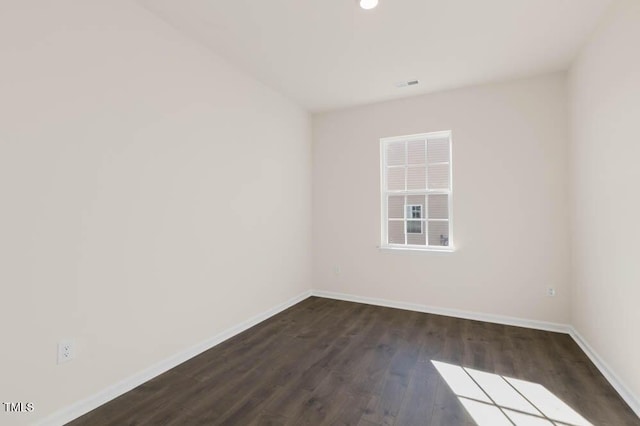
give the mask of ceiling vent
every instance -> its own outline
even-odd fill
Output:
[[[408,81],[404,81],[396,83],[396,87],[400,88],[405,87],[414,86],[419,84],[419,80],[410,80]]]

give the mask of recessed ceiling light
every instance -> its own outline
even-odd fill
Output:
[[[369,10],[375,8],[378,4],[378,0],[359,0],[359,4],[362,9]]]

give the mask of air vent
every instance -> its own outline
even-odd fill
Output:
[[[410,80],[408,81],[404,81],[396,83],[396,87],[400,88],[405,87],[418,85],[419,84],[419,80]]]

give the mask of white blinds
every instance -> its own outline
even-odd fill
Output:
[[[449,131],[436,133],[386,139],[381,140],[381,156],[383,224],[382,245],[392,245],[447,248],[451,246],[451,136]]]

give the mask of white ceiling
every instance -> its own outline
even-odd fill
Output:
[[[369,11],[361,10],[354,0],[140,0],[143,5],[189,36],[205,44],[220,55],[313,112],[500,80],[566,69],[612,0],[380,0],[379,8]],[[418,86],[399,89],[394,86],[397,81],[420,79]]]

